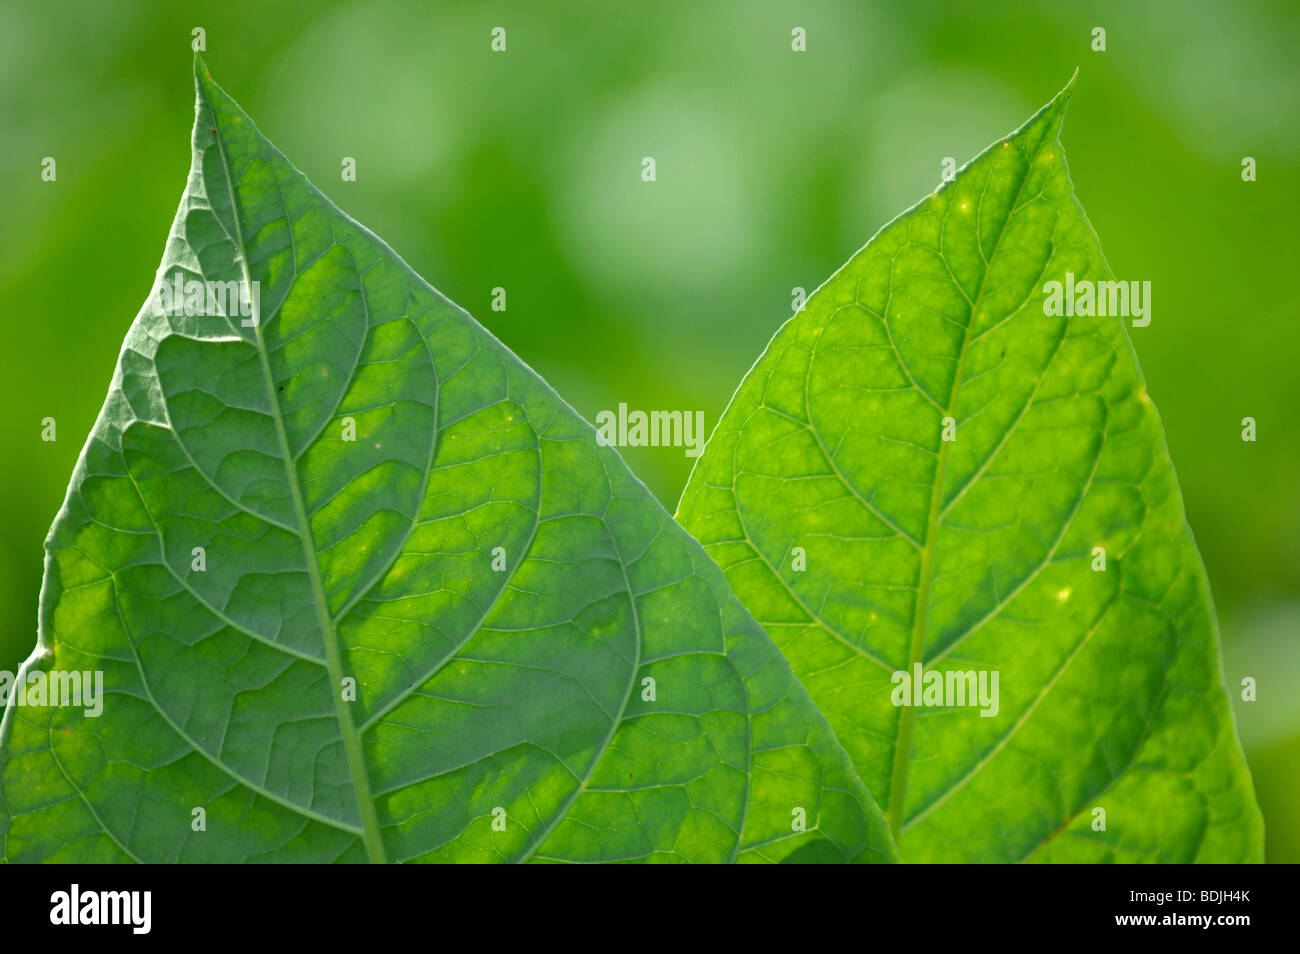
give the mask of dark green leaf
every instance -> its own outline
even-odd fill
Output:
[[[750,860],[890,860],[897,856],[882,816],[782,657],[731,594],[720,571],[558,395],[465,313],[426,284],[380,240],[336,209],[279,154],[200,65],[192,169],[158,277],[261,288],[253,315],[160,316],[147,304],[129,330],[104,408],[82,454],[49,538],[37,647],[22,673],[103,671],[103,712],[9,704],[0,737],[0,858],[10,861]]]

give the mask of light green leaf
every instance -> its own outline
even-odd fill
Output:
[[[735,592],[783,650],[888,816],[905,861],[1251,861],[1261,857],[1261,824],[1224,691],[1216,623],[1202,563],[1188,528],[1157,414],[1147,395],[1123,319],[1045,315],[1045,283],[1113,278],[1069,179],[1059,137],[1069,86],[1022,128],[969,163],[954,180],[885,227],[785,324],[740,386],[691,476],[677,515],[725,570]],[[914,673],[917,663],[954,683],[938,707],[894,705],[895,671]],[[956,695],[956,672],[985,671],[988,717]],[[993,671],[998,673],[998,709],[991,706]]]
[[[158,276],[261,288],[252,316],[160,317],[148,303],[129,330],[105,405],[84,450],[49,538],[37,647],[21,674],[103,671],[103,713],[9,703],[0,734],[0,857],[8,861],[891,860],[897,856],[882,816],[781,655],[731,594],[720,571],[572,409],[468,315],[427,285],[380,240],[338,210],[279,154],[199,64],[192,169]]]

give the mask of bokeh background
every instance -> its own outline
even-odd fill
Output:
[[[1221,616],[1227,677],[1266,823],[1269,861],[1300,861],[1300,337],[1296,274],[1300,168],[1300,6],[1290,0],[1067,2],[676,0],[665,2],[215,2],[0,0],[0,310],[5,334],[0,392],[0,668],[13,669],[33,646],[44,537],[105,392],[125,330],[148,293],[187,174],[192,116],[191,28],[205,28],[209,69],[277,145],[338,204],[385,239],[425,277],[475,315],[590,420],[602,408],[703,409],[710,430],[740,378],[790,311],[792,287],[815,288],[887,221],[936,187],[943,156],[963,162],[1018,125],[1082,69],[1063,136],[1077,190],[1119,278],[1153,281],[1153,323],[1132,335],[1160,413]],[[690,468],[681,448],[629,449],[629,463],[671,512]],[[1237,699],[1244,675],[1258,680],[1257,702]],[[490,30],[506,27],[507,53],[490,52]],[[507,311],[489,310],[492,287],[507,288]],[[1258,442],[1241,441],[1242,417],[1257,419]],[[357,181],[341,182],[341,157],[356,158]],[[58,441],[41,442],[40,420],[55,417]],[[1258,181],[1241,181],[1242,157],[1257,159]],[[57,182],[40,181],[44,156],[57,159]],[[642,157],[656,158],[657,182],[641,181]],[[807,52],[791,51],[792,28],[806,29]],[[1090,49],[1095,26],[1107,29],[1106,52]]]

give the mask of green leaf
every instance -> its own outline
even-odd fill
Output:
[[[893,860],[897,856],[882,815],[780,654],[731,594],[721,573],[578,415],[499,342],[308,184],[196,62],[197,106],[192,169],[158,278],[259,285],[260,303],[251,316],[165,317],[147,304],[129,330],[105,405],[82,454],[49,537],[37,647],[21,673],[103,671],[103,713],[9,703],[0,737],[0,856],[8,861]]]
[[[886,812],[905,861],[1247,861],[1261,858],[1261,823],[1224,690],[1216,623],[1204,570],[1186,521],[1157,414],[1146,392],[1123,319],[1045,315],[1046,282],[1113,278],[1070,182],[1059,138],[1069,86],[1019,130],[969,163],[954,180],[885,227],[788,320],[741,384],[689,480],[677,516],[723,567],[736,593],[782,649]],[[895,671],[914,673],[918,663],[954,686],[935,706],[906,706]],[[998,709],[961,705],[955,673],[981,673],[998,672]],[[943,440],[943,419],[953,418],[955,441]]]

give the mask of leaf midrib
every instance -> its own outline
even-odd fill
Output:
[[[325,651],[330,686],[358,809],[362,822],[362,838],[371,863],[386,863],[383,840],[360,736],[355,727],[350,710],[342,700],[343,668],[337,632],[324,590],[313,538],[302,497],[295,459],[290,449],[262,331],[259,299],[250,294],[256,351],[280,451],[283,460],[299,537],[309,578]],[[199,88],[213,115],[214,138],[219,151],[231,212],[241,273],[247,290],[252,287],[233,176],[215,107],[200,83]]]
[[[938,456],[918,574],[917,612],[915,617],[906,670],[910,675],[917,663],[923,662],[925,633],[927,626],[938,528],[944,514],[943,489],[951,441],[941,440]],[[968,302],[968,319],[965,326],[949,399],[941,418],[955,418],[955,408],[960,395],[965,362],[972,339],[971,333],[985,290],[987,281],[1010,223],[1019,208],[1019,200],[1032,173],[1033,163],[1050,133],[1046,130],[1031,152],[1027,152],[1025,169],[988,258],[975,296],[971,299],[949,269],[954,284]],[[903,705],[901,709],[894,749],[888,805],[886,816],[893,837],[901,852],[906,795],[915,722],[915,706]],[[944,258],[941,233],[939,255]],[[1015,142],[1014,133],[1003,142]],[[975,238],[977,245],[983,240],[977,232]],[[984,191],[989,187],[986,179]]]

